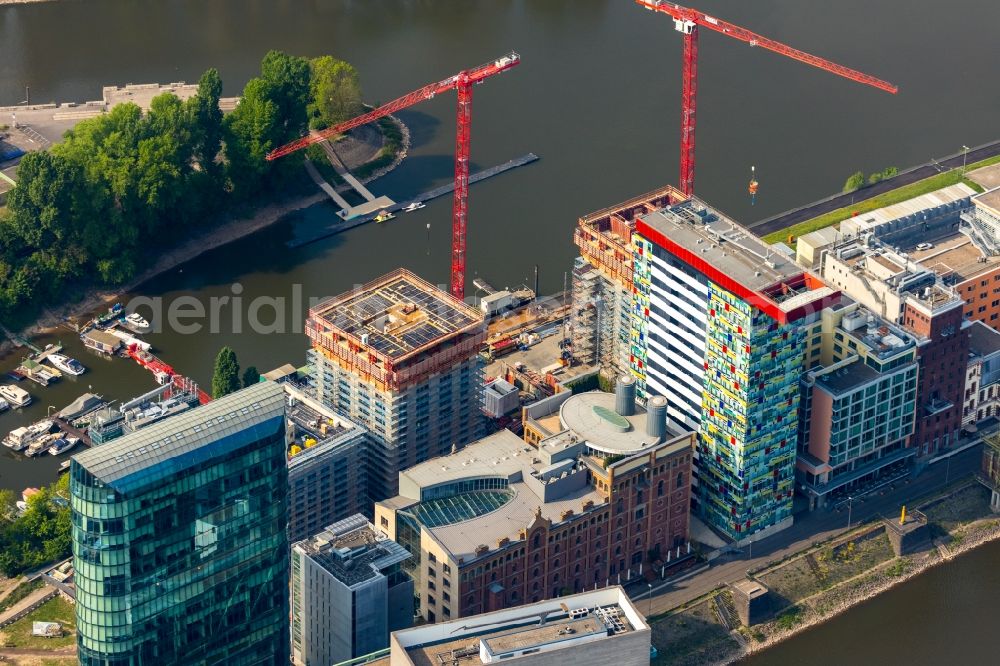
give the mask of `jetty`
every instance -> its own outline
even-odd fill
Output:
[[[286,246],[290,248],[297,248],[327,238],[372,221],[381,211],[396,212],[411,204],[418,203],[423,203],[448,194],[454,190],[454,181],[423,193],[414,198],[371,211],[329,226],[312,234],[287,241]],[[540,158],[532,152],[499,165],[478,172],[470,176],[468,183],[472,184],[536,161]]]

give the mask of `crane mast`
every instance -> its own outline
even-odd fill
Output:
[[[698,38],[699,28],[703,27],[754,46],[758,46],[848,79],[894,94],[898,92],[897,86],[875,77],[808,53],[755,33],[745,28],[708,15],[701,11],[661,0],[635,0],[638,4],[650,10],[667,14],[673,18],[675,29],[684,36],[684,48],[682,78],[682,102],[679,187],[684,194],[690,197],[693,193],[695,162],[695,135],[696,119]]]
[[[451,294],[460,300],[464,298],[468,198],[472,87],[495,75],[511,69],[520,62],[520,55],[512,51],[498,59],[459,73],[446,79],[425,86],[358,116],[320,131],[313,132],[277,148],[267,154],[266,159],[272,161],[360,126],[377,120],[434,97],[438,94],[454,89],[457,93],[455,172],[452,233],[452,251],[450,285]]]

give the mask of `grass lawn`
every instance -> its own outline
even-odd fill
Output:
[[[963,177],[960,171],[956,169],[901,187],[848,207],[841,208],[764,236],[764,240],[770,243],[785,242],[790,234],[796,239],[805,234],[837,224],[855,213],[861,214],[923,195],[948,186],[963,182],[978,192],[984,191],[981,186]],[[967,165],[967,171],[1000,163],[1000,156]]]
[[[0,631],[3,635],[3,643],[13,647],[43,650],[60,648],[74,645],[76,641],[75,632],[75,613],[73,605],[60,596],[56,596],[25,617]],[[63,636],[50,638],[32,636],[32,625],[33,621],[50,621],[59,622],[63,628]]]
[[[652,666],[698,666],[705,663],[721,661],[728,655],[735,655],[740,648],[739,644],[717,618],[713,606],[711,598],[681,612],[651,622],[651,641],[658,651],[658,657],[652,662]]]
[[[781,598],[784,606],[792,605],[889,560],[894,557],[888,538],[883,532],[878,535],[856,543],[850,542],[834,549],[827,547],[794,560],[767,573],[758,574],[760,579],[775,595]]]

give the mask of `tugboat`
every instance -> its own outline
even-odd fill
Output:
[[[120,319],[120,322],[127,328],[136,333],[148,333],[151,329],[151,325],[147,320],[137,313],[134,312]]]
[[[57,369],[65,373],[76,376],[82,375],[87,370],[84,366],[76,360],[62,354],[52,353],[47,356],[47,360]]]
[[[19,408],[24,407],[30,404],[32,400],[31,395],[25,390],[13,385],[4,385],[0,387],[0,396],[11,405]]]

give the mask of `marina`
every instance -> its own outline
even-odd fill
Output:
[[[358,215],[346,221],[339,221],[315,233],[298,238],[294,238],[286,242],[287,248],[297,248],[335,235],[373,221],[377,223],[388,221],[396,217],[392,214],[397,211],[412,212],[423,207],[426,202],[454,192],[454,181],[450,183],[423,193],[411,199],[380,208],[365,214]],[[519,157],[473,174],[469,178],[470,185],[513,169],[533,163],[540,158],[534,153],[528,153]]]

